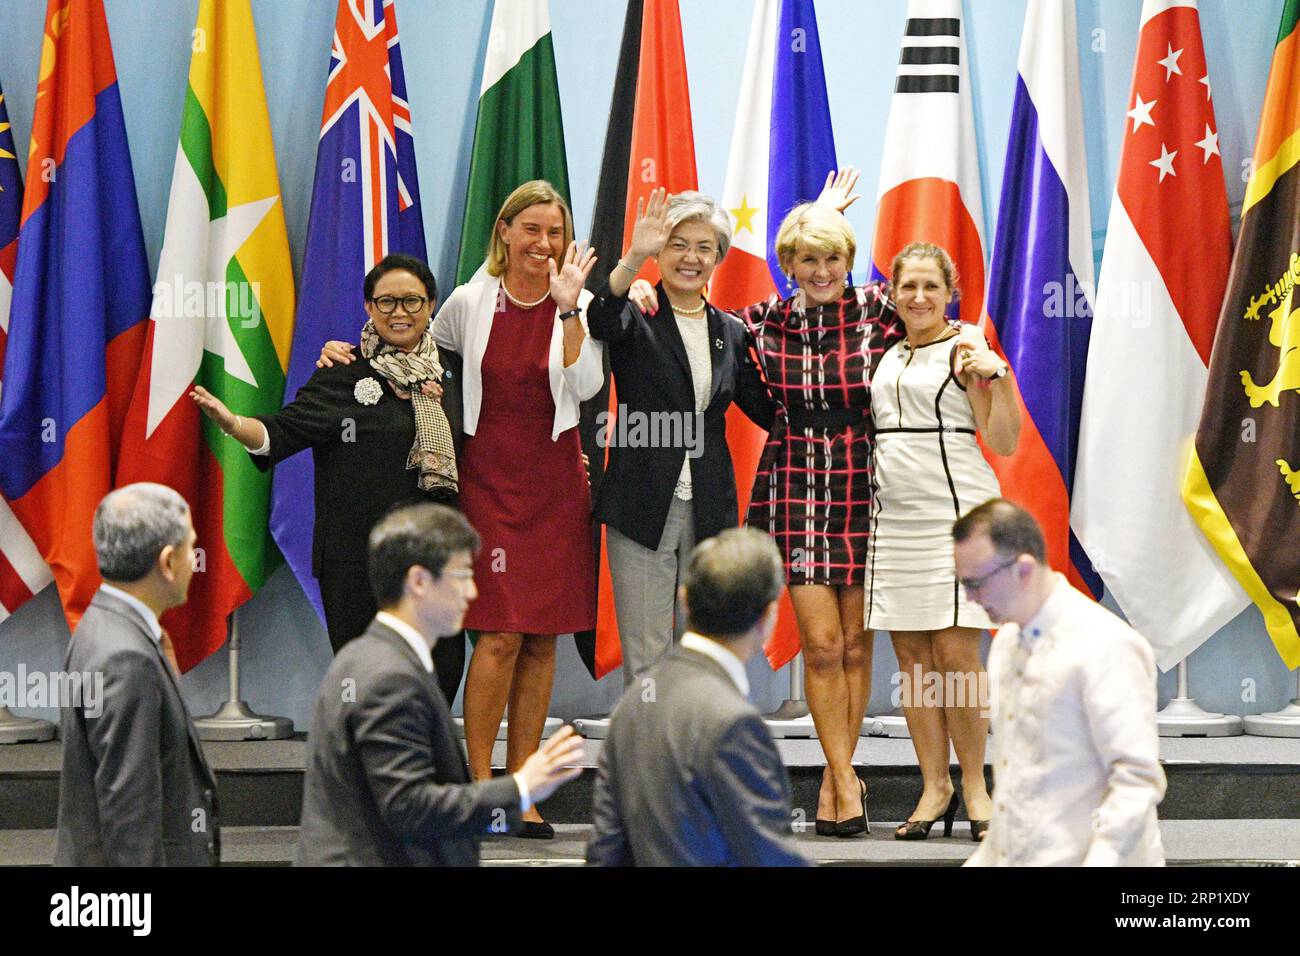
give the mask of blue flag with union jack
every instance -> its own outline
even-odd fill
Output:
[[[366,318],[362,289],[365,274],[390,251],[426,258],[426,254],[410,116],[393,0],[339,0],[331,52],[292,349],[285,391],[286,403],[312,375],[322,345],[332,339],[356,342]],[[320,595],[311,560],[314,505],[313,462],[309,456],[299,454],[276,465],[270,526],[276,541],[311,603],[324,619]]]

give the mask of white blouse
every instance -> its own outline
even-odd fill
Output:
[[[988,666],[993,712],[994,810],[988,834],[966,866],[1126,865],[1156,867],[1165,863],[1155,810],[1167,787],[1158,759],[1159,745],[1156,721],[1156,675],[1153,653],[1147,641],[1123,621],[1076,590],[1058,573],[1056,587],[1033,619],[1024,626],[1004,625],[993,640]]]
[[[432,325],[432,333],[438,346],[454,350],[463,357],[463,429],[466,434],[475,435],[482,402],[482,379],[481,366],[491,332],[501,288],[501,279],[488,274],[484,266],[469,281],[454,289],[439,311]],[[556,409],[551,440],[579,423],[579,404],[597,394],[604,383],[603,344],[588,335],[584,340],[577,360],[566,368],[563,363],[563,324],[556,320],[553,327],[548,359],[549,380]],[[593,297],[585,288],[579,295],[580,322],[587,328],[586,310]]]

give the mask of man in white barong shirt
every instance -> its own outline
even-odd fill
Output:
[[[993,724],[994,806],[989,831],[967,866],[1159,866],[1165,863],[1155,810],[1167,787],[1158,759],[1155,663],[1149,643],[1122,620],[1075,589],[1047,565],[1043,534],[1032,516],[1015,504],[996,498],[972,510],[953,526],[956,569],[966,593],[1002,625],[993,641],[988,660]]]

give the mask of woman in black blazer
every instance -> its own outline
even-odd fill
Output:
[[[733,401],[761,428],[768,429],[775,410],[751,356],[745,326],[705,301],[704,288],[730,245],[730,218],[708,196],[686,191],[669,199],[659,190],[639,213],[632,246],[609,277],[608,293],[588,307],[589,334],[607,345],[617,398],[617,415],[598,415],[598,441],[610,449],[608,463],[595,506],[596,518],[607,526],[607,547],[627,684],[654,663],[683,631],[684,621],[674,623],[676,590],[692,545],[739,523],[734,469],[725,436],[725,413]],[[649,256],[656,255],[662,279],[657,288],[659,311],[650,316],[626,299],[631,280]]]
[[[365,631],[377,610],[369,582],[365,558],[370,530],[381,517],[398,504],[422,501],[456,502],[457,486],[454,443],[460,436],[461,403],[457,376],[451,376],[427,329],[437,301],[436,282],[426,263],[413,257],[393,253],[379,262],[366,277],[363,289],[368,320],[362,334],[364,360],[318,368],[289,404],[274,415],[245,418],[231,412],[222,401],[198,385],[191,394],[201,409],[224,432],[245,446],[255,466],[263,470],[309,447],[315,462],[315,514],[313,532],[313,573],[318,578],[330,641],[335,652]],[[439,640],[433,651],[439,683],[449,703],[454,699],[464,667],[464,640]],[[417,412],[427,420],[423,430],[417,424]],[[419,410],[413,392],[420,391]]]

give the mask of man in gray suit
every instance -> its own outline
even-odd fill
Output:
[[[63,753],[55,860],[59,866],[215,865],[220,857],[217,785],[182,697],[170,638],[158,623],[162,613],[185,602],[193,569],[195,534],[188,505],[179,494],[163,485],[140,483],[110,492],[98,505],[93,519],[93,539],[103,583],[71,637],[64,672],[103,675],[104,687],[98,714],[80,702],[61,702]]]
[[[582,742],[568,726],[552,737],[513,775],[472,783],[461,747],[453,735],[453,720],[434,674],[432,648],[439,638],[459,633],[470,602],[476,597],[472,568],[480,538],[459,513],[442,505],[423,503],[399,508],[375,524],[368,541],[368,571],[379,612],[365,633],[342,647],[326,675],[317,699],[310,737],[297,865],[478,865],[480,835],[520,825],[523,812],[581,773]]]
[[[624,693],[611,718],[609,733],[601,751],[593,800],[594,833],[586,851],[588,864],[656,866],[693,865],[795,866],[807,864],[794,845],[788,776],[768,730],[757,710],[747,701],[748,687],[744,662],[758,652],[774,628],[785,577],[779,552],[767,536],[750,528],[729,529],[697,546],[690,556],[682,592],[690,628],[678,645]]]

